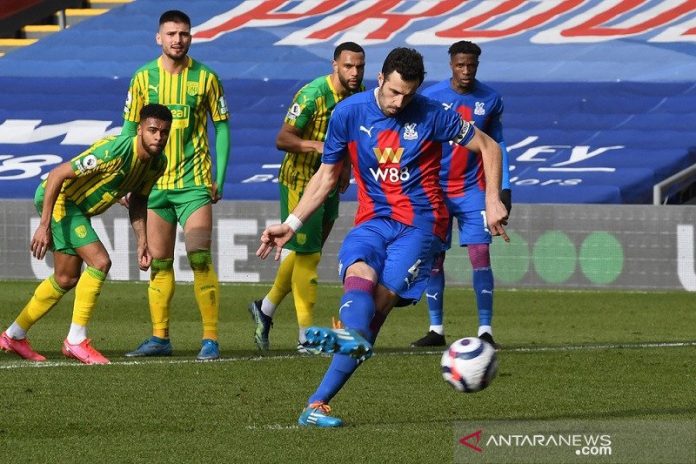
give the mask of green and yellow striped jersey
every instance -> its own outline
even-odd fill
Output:
[[[134,192],[148,196],[155,183],[165,171],[167,160],[163,153],[144,162],[137,157],[137,137],[123,135],[107,137],[98,141],[85,151],[75,157],[70,161],[73,171],[77,177],[64,182],[53,211],[53,218],[59,222],[66,214],[65,202],[71,202],[83,211],[89,217],[101,214],[127,193]],[[39,201],[43,201],[46,181],[42,181],[37,190],[36,197]]]
[[[326,134],[330,117],[334,108],[344,97],[336,92],[331,82],[331,75],[317,78],[305,85],[297,92],[283,122],[298,128],[301,132],[300,137],[305,140],[325,141]],[[299,190],[304,188],[321,163],[321,153],[314,152],[306,153],[298,153],[286,152],[280,170],[279,181],[293,189]]]
[[[154,188],[161,189],[180,189],[201,186],[212,187],[212,165],[207,132],[207,113],[214,122],[227,120],[229,116],[222,86],[217,75],[205,65],[189,57],[188,66],[179,74],[171,74],[162,68],[161,57],[148,63],[136,71],[132,79],[124,109],[124,119],[135,123],[139,122],[139,113],[143,106],[150,103],[157,103],[165,105],[172,111],[173,119],[169,140],[165,150],[168,161],[167,170]]]

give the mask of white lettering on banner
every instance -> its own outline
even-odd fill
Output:
[[[571,149],[570,157],[567,160],[555,163],[550,166],[539,167],[538,172],[604,172],[613,173],[617,168],[605,166],[579,167],[570,166],[601,155],[611,150],[620,150],[626,147],[623,145],[618,145],[602,147],[592,150],[590,146],[550,145],[541,145],[528,148],[520,155],[514,158],[518,162],[547,162],[550,157],[546,157],[540,156],[546,154],[553,155],[564,149]],[[538,140],[538,136],[526,137],[521,143],[509,146],[507,151],[526,146]]]
[[[571,148],[571,146],[567,145],[542,145],[527,149],[524,153],[516,157],[516,161],[533,162],[545,162],[549,159],[545,157],[540,159],[536,159],[537,155],[546,154],[556,154],[559,150]],[[509,147],[509,152],[511,149]]]
[[[57,164],[62,163],[63,159],[59,156],[51,154],[39,154],[41,155],[19,156],[17,157],[9,155],[0,155],[0,160],[2,163],[0,166],[0,180],[16,180],[33,178],[42,175],[42,166],[51,166]]]
[[[510,183],[514,185],[521,186],[539,185],[542,186],[557,185],[562,186],[574,186],[578,185],[582,183],[582,179],[575,178],[569,179],[545,179],[543,180],[534,178],[530,178],[522,179],[516,176],[511,178],[510,179]]]
[[[508,150],[518,149],[531,144],[535,142],[535,141],[539,139],[539,136],[528,136],[519,142],[514,144],[508,145]]]
[[[94,141],[109,135],[116,135],[120,133],[121,127],[114,127],[107,130],[113,121],[91,120],[76,120],[64,123],[40,126],[41,120],[30,120],[8,119],[0,125],[0,144],[24,144],[49,140],[57,137],[64,136],[61,145],[91,145]]]
[[[605,147],[601,147],[591,152],[589,146],[579,145],[581,146],[575,146],[571,151],[571,155],[567,161],[552,165],[557,167],[566,166],[575,163],[581,162],[602,154],[610,150],[624,149],[625,145],[618,145]]]
[[[244,0],[229,10],[211,18],[191,30],[195,42],[206,42],[243,28],[260,28],[281,27],[301,21],[315,20],[313,24],[282,38],[276,45],[300,46],[310,44],[351,40],[367,45],[387,42],[426,20],[429,27],[411,32],[405,39],[409,45],[448,45],[457,40],[465,39],[480,42],[499,40],[536,31],[529,41],[541,44],[562,44],[582,42],[601,42],[657,32],[656,36],[644,40],[660,42],[693,42],[696,33],[689,17],[696,9],[692,0],[646,0],[629,2],[624,0],[504,1],[472,0],[465,2],[458,0],[377,0],[373,1],[317,0],[299,2],[295,0]],[[656,31],[685,18],[686,22],[672,26],[668,31]]]
[[[248,261],[249,250],[246,245],[237,244],[235,239],[237,235],[256,236],[259,234],[257,220],[221,219],[217,221],[218,261],[219,276],[221,281],[250,282],[260,282],[260,275],[256,272],[240,272],[236,270],[236,263],[241,261],[244,262]]]
[[[274,183],[278,183],[279,182],[277,174],[256,174],[240,182],[242,183],[261,183],[271,181]],[[262,169],[273,169],[277,173],[281,166],[281,164],[270,164],[266,163],[261,166]]]
[[[256,174],[252,176],[241,181],[242,184],[247,183],[262,183],[270,181],[278,182],[277,176],[270,174]]]
[[[569,158],[538,168],[538,172],[615,172],[616,168],[608,166],[577,167],[572,165],[606,154],[608,151],[625,149],[625,145],[616,145],[593,148],[587,145],[532,145],[541,138],[537,136],[527,136],[519,142],[509,145],[508,152],[525,148],[522,153],[513,158],[520,166],[510,164],[510,171],[524,167],[524,163],[546,163],[560,152],[570,150]],[[38,142],[61,135],[66,135],[62,143],[89,145],[101,137],[115,130],[117,133],[120,128],[116,128],[103,132],[110,125],[110,121],[92,121],[94,125],[83,126],[79,120],[65,123],[37,127],[38,120],[8,120],[0,126],[0,143],[25,143]],[[63,158],[54,154],[39,154],[24,156],[0,155],[0,180],[18,180],[39,177],[45,171],[62,162]],[[264,170],[274,170],[273,174],[265,172],[251,175],[240,183],[278,183],[277,171],[281,165],[266,163],[260,167]],[[373,170],[372,175],[376,180],[395,182],[408,180],[409,172],[390,169]],[[13,136],[9,135],[15,128],[19,132]]]
[[[694,244],[695,240],[694,233],[694,225],[678,224],[676,237],[677,239],[677,272],[680,282],[686,291],[696,291],[696,270],[694,252]]]

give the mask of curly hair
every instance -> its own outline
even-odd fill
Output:
[[[454,43],[449,47],[448,52],[451,58],[452,57],[457,54],[469,54],[474,55],[478,57],[481,55],[481,48],[476,44],[472,42],[463,40]]]

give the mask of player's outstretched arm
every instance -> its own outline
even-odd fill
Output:
[[[473,137],[465,147],[481,153],[484,167],[484,173],[486,181],[486,219],[490,233],[494,236],[502,236],[505,241],[510,241],[503,227],[507,222],[508,213],[505,205],[501,202],[500,195],[502,160],[502,156],[500,147],[496,141],[481,131],[474,128],[475,132]]]
[[[343,162],[335,164],[328,164],[322,163],[307,185],[301,199],[284,224],[274,224],[265,229],[260,240],[261,244],[255,255],[264,259],[276,248],[275,259],[279,261],[281,254],[281,249],[301,226],[319,207],[326,199],[331,191],[335,188],[343,168]]]

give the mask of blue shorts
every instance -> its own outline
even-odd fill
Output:
[[[446,204],[450,213],[450,220],[446,242],[444,250],[451,248],[452,231],[454,218],[456,218],[459,232],[459,242],[460,246],[464,246],[472,244],[490,244],[492,241],[492,237],[488,229],[485,214],[485,206],[481,205],[483,209],[465,210],[465,205],[464,197],[446,197]],[[468,208],[472,207],[469,203]]]
[[[431,233],[412,226],[408,226],[388,218],[375,218],[355,226],[346,236],[338,254],[339,262],[339,275],[342,281],[345,277],[345,270],[351,265],[362,260],[377,272],[380,284],[405,300],[418,301],[425,289],[429,277],[434,255],[442,248],[444,242]]]

